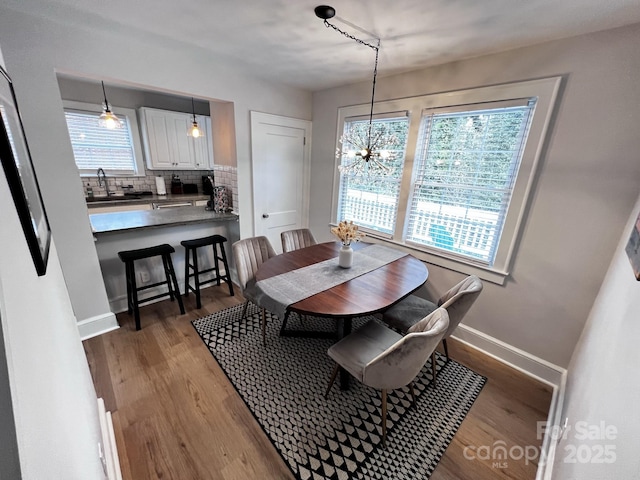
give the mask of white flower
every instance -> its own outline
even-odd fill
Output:
[[[331,227],[331,233],[337,236],[341,240],[342,244],[347,246],[351,244],[351,242],[356,242],[360,240],[365,234],[359,231],[357,225],[353,223],[353,221],[348,222],[343,220],[335,227]]]

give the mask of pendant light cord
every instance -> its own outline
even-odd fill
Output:
[[[105,102],[105,109],[106,111],[110,111],[109,106],[107,99],[106,94],[104,83],[105,82],[101,81],[103,92],[103,94]]]
[[[360,44],[375,50],[375,60],[372,85],[372,94],[371,99],[369,120],[368,135],[368,150],[371,150],[371,142],[372,124],[374,104],[376,81],[378,65],[380,42],[380,38],[377,38],[377,44],[375,45],[368,43],[340,29],[340,28],[324,19],[324,23],[325,27],[330,27],[339,33],[348,38],[355,41]]]
[[[193,119],[193,123],[196,123],[195,108],[194,104],[194,100],[192,96],[192,109]]]

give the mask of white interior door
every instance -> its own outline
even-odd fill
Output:
[[[281,251],[280,233],[287,230],[301,228],[308,225],[308,202],[310,135],[311,122],[255,112],[251,112],[252,136],[253,184],[255,234],[267,236],[277,253]]]

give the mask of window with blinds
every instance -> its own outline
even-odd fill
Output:
[[[118,117],[122,123],[122,128],[111,130],[98,125],[99,113],[70,110],[65,110],[65,116],[76,164],[81,173],[95,174],[98,168],[103,168],[107,174],[116,175],[134,175],[137,171],[137,165],[130,119],[125,115],[118,113]]]
[[[395,228],[402,178],[409,121],[406,115],[401,117],[385,118],[377,118],[373,119],[372,137],[382,131],[393,134],[398,138],[399,147],[392,150],[397,156],[387,164],[392,169],[390,174],[378,177],[370,175],[360,176],[346,173],[340,174],[340,183],[337,215],[339,220],[353,221],[365,230],[375,231],[383,236],[391,236]],[[354,130],[362,131],[362,139],[368,136],[369,118],[346,118],[344,125],[344,134]],[[349,145],[343,145],[343,151],[349,151]],[[346,156],[341,159],[344,164],[348,161]]]
[[[488,266],[493,265],[509,206],[528,132],[535,100],[525,99],[443,109],[424,110],[422,114],[405,233],[405,242],[428,246]]]

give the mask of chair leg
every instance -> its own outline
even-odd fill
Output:
[[[174,291],[171,283],[171,279],[170,272],[168,264],[168,259],[166,254],[163,254],[161,258],[162,258],[163,265],[168,292],[171,301],[173,302],[174,300]]]
[[[409,388],[410,394],[412,399],[412,403],[415,404],[415,398],[414,387],[413,382],[410,382],[408,386]]]
[[[387,390],[383,388],[381,392],[382,400],[382,444],[386,449],[386,433],[387,427],[386,423],[387,411]]]
[[[131,284],[131,293],[132,307],[134,315],[136,329],[137,331],[141,330],[140,317],[138,301],[138,293],[135,275],[135,268],[132,260],[129,268]]]
[[[246,300],[244,303],[242,312],[241,319],[244,319],[246,315],[248,308],[249,300]]]
[[[436,374],[437,376],[436,369],[436,359],[435,352],[436,351],[432,352],[431,359],[432,371],[433,383],[434,387],[436,384]]]
[[[229,268],[225,250],[224,246],[221,242],[220,246],[222,262],[225,269],[225,277],[223,278],[227,283],[229,287],[230,296],[234,296],[233,285],[231,280]],[[219,275],[219,270],[218,273]]]
[[[263,345],[266,345],[266,316],[265,309],[261,307],[261,317],[262,329]]]
[[[280,336],[283,336],[285,331],[286,331],[286,327],[290,313],[290,312],[291,311],[287,310],[284,317],[283,322],[281,326],[280,332]]]
[[[189,288],[189,263],[190,251],[189,247],[185,247],[185,282],[184,297],[188,297],[190,289]]]
[[[337,362],[331,376],[330,381],[325,393],[324,397],[327,398],[328,395],[330,390],[334,383],[340,368],[340,366]]]
[[[171,290],[170,280],[173,283],[174,293],[179,306],[180,313],[185,314],[184,304],[183,303],[179,289],[177,279],[170,255],[167,255],[166,262],[167,274],[168,272],[167,282]]]
[[[446,358],[448,361],[449,359],[449,355],[448,350],[447,341],[448,340],[444,339],[442,341]]]
[[[194,280],[195,288],[196,304],[196,308],[199,309],[202,307],[201,302],[200,290],[199,269],[197,255],[197,249],[193,249],[193,260]]]

